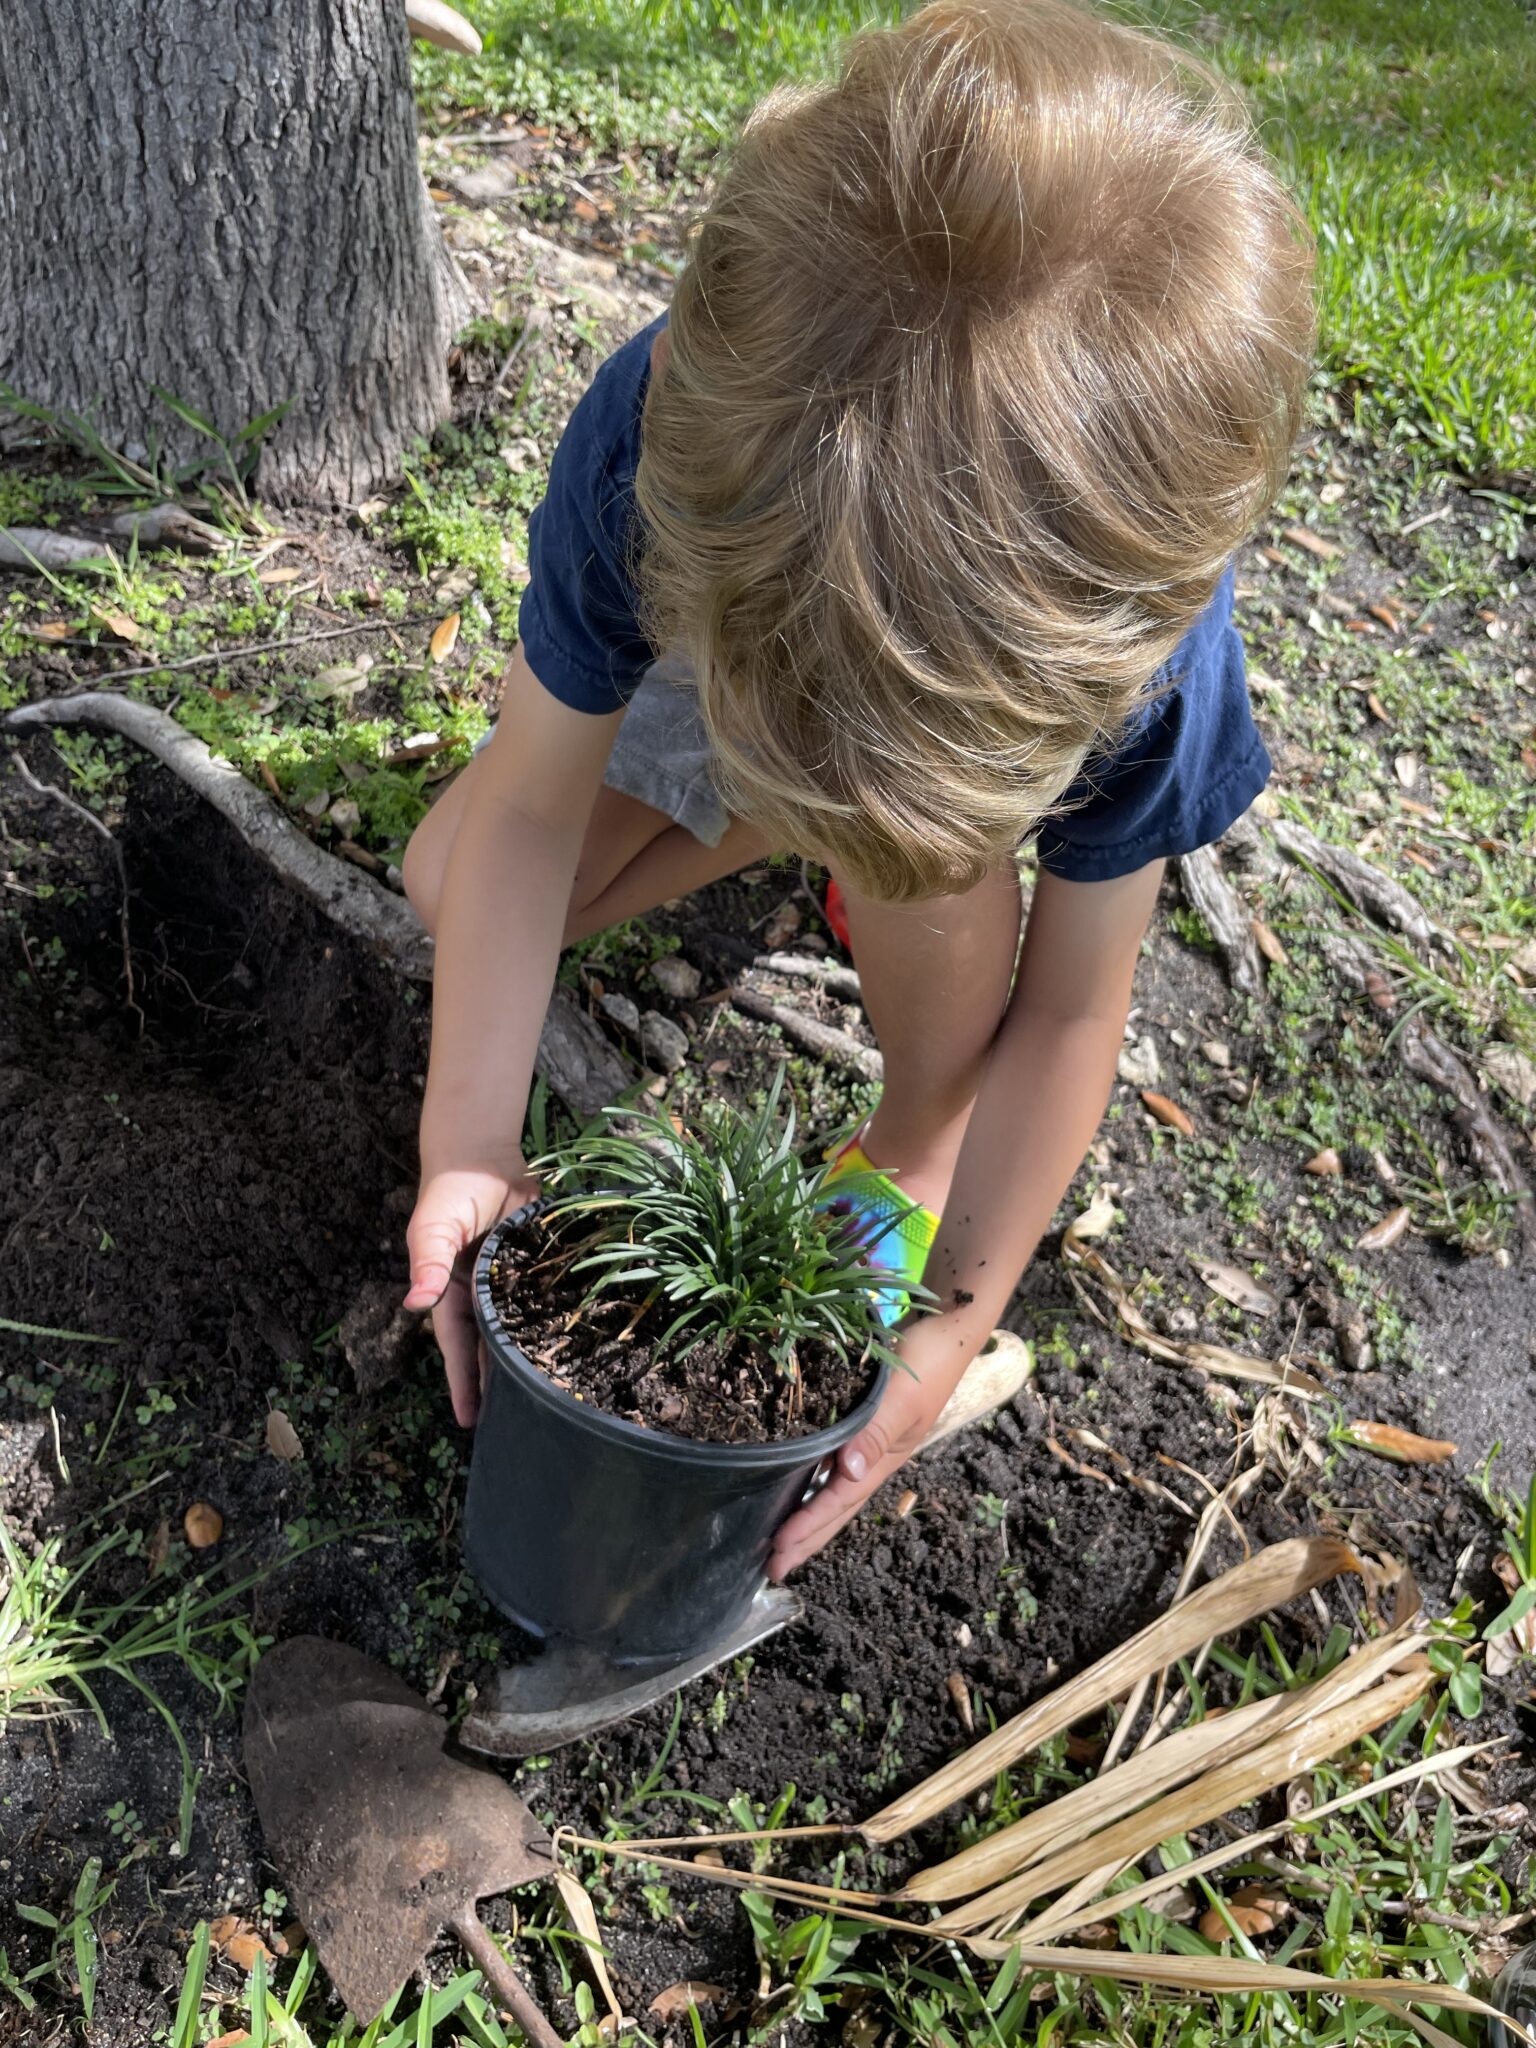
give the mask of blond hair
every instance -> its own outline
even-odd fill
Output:
[[[1299,214],[1261,153],[1237,98],[1197,59],[1062,0],[936,0],[901,26],[857,38],[835,83],[776,91],[755,111],[697,229],[671,312],[669,353],[646,398],[637,489],[644,539],[639,571],[649,631],[689,656],[726,800],[788,847],[820,855],[873,896],[907,901],[965,889],[1015,849],[1125,721],[1211,596],[1232,550],[1280,488],[1299,416],[1312,343],[1311,253]]]

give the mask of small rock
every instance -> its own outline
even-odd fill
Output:
[[[308,798],[301,807],[304,815],[317,821],[324,816],[330,805],[331,799],[329,790],[320,790]]]
[[[1483,1064],[1487,1077],[1524,1109],[1536,1107],[1536,1065],[1529,1056],[1513,1045],[1500,1042],[1488,1044],[1483,1055]]]
[[[1143,1035],[1130,1044],[1123,1046],[1118,1058],[1117,1067],[1119,1079],[1138,1089],[1155,1088],[1161,1077],[1160,1063],[1155,1040],[1149,1035]]]
[[[513,197],[519,189],[520,179],[515,153],[509,152],[507,157],[491,157],[469,168],[453,170],[450,175],[452,183],[464,198],[478,204],[486,204]]]
[[[499,450],[500,457],[509,470],[516,475],[527,473],[536,467],[541,459],[539,445],[533,438],[525,437],[510,442]]]
[[[651,978],[664,993],[675,1000],[686,1001],[698,995],[701,985],[700,971],[686,960],[676,954],[663,956],[651,966]]]
[[[631,1035],[638,1036],[641,1028],[641,1020],[637,1005],[629,998],[618,993],[606,992],[599,997],[599,1006],[622,1030]]]
[[[341,798],[331,805],[327,814],[332,825],[345,836],[351,837],[361,825],[361,811],[356,801],[350,798]]]
[[[1226,1042],[1216,1039],[1201,1040],[1200,1050],[1209,1063],[1214,1067],[1223,1070],[1229,1069],[1231,1065],[1231,1051]]]
[[[668,1073],[675,1073],[686,1063],[689,1047],[688,1035],[678,1024],[654,1011],[647,1011],[641,1019],[639,1032],[642,1055]]]
[[[1193,1337],[1199,1329],[1199,1318],[1193,1308],[1186,1304],[1178,1304],[1158,1311],[1153,1316],[1154,1324],[1166,1335],[1177,1338]]]

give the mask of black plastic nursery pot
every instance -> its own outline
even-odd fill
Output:
[[[474,1442],[465,1514],[465,1551],[471,1569],[494,1604],[534,1636],[592,1646],[617,1663],[672,1662],[704,1650],[743,1615],[760,1586],[773,1535],[785,1516],[812,1491],[822,1466],[871,1419],[890,1369],[883,1364],[868,1396],[841,1421],[812,1435],[767,1444],[725,1445],[696,1442],[639,1426],[579,1401],[538,1370],[506,1332],[490,1298],[490,1268],[500,1248],[538,1213],[536,1206],[513,1214],[486,1237],[475,1266],[473,1292],[476,1316],[488,1356],[488,1377]]]

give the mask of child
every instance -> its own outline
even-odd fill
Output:
[[[857,39],[835,84],[776,92],[755,112],[696,232],[671,312],[605,362],[567,427],[530,532],[530,580],[494,739],[421,825],[406,854],[405,885],[438,945],[409,1308],[432,1307],[458,1418],[474,1421],[480,1380],[464,1267],[480,1235],[531,1192],[519,1144],[534,1053],[560,947],[782,849],[823,860],[843,888],[867,1011],[884,1051],[885,1090],[860,1144],[937,1231],[925,1275],[939,1306],[899,1335],[906,1365],[820,1495],[783,1526],[770,1568],[780,1578],[819,1548],[911,1454],[992,1329],[1093,1136],[1115,1075],[1135,963],[1167,859],[1214,840],[1251,804],[1270,768],[1247,704],[1229,557],[1280,487],[1301,405],[1311,346],[1310,259],[1302,224],[1225,89],[1195,59],[1060,0],[936,0],[901,26]],[[1038,870],[1016,975],[1019,846],[1034,838]]]

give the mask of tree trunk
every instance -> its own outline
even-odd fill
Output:
[[[219,463],[219,450],[155,395],[154,386],[206,418],[227,441],[286,400],[290,408],[263,444],[256,487],[273,500],[355,504],[392,476],[413,437],[430,433],[448,413],[446,345],[469,303],[443,244],[419,170],[405,18],[398,0],[11,0],[0,67],[0,377],[24,400],[87,418],[108,443],[137,459]]]

